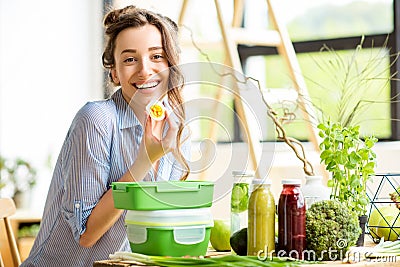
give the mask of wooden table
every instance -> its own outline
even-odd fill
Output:
[[[345,266],[358,267],[374,266],[381,267],[399,267],[400,265],[400,258],[399,256],[396,262],[379,262],[373,261],[373,259],[370,260],[372,261],[364,261],[355,263],[335,262],[328,262],[321,264],[306,264],[300,266],[302,267],[319,267],[323,266],[330,267],[341,267]],[[132,267],[139,266],[143,267],[143,265],[139,265],[133,262],[127,261],[121,261],[105,260],[103,261],[98,261],[93,264],[93,267],[111,267],[109,266],[118,267]]]
[[[350,257],[350,262],[342,261],[336,261],[324,262],[320,264],[304,264],[300,267],[318,267],[322,266],[331,267],[342,267],[346,266],[357,267],[368,267],[372,266],[383,267],[400,267],[400,256],[392,256],[394,257],[378,259],[380,258],[375,258],[359,259],[354,257]],[[102,260],[104,261],[98,261],[93,264],[93,267],[108,267],[112,266],[117,267],[127,267],[144,266],[137,263],[130,261],[128,261]],[[213,250],[209,250],[206,255],[210,257],[217,256],[226,255],[231,252],[217,252]],[[375,244],[370,237],[366,235],[364,244],[366,248],[375,246]]]
[[[385,259],[375,259],[373,258],[355,262],[335,261],[325,262],[318,264],[307,264],[299,265],[302,267],[319,267],[323,266],[330,267],[341,267],[345,266],[358,267],[368,267],[372,266],[383,267],[400,267],[400,256],[396,256],[398,257],[393,257]],[[128,267],[143,266],[143,265],[130,261],[103,260],[104,261],[98,261],[93,264],[93,267],[111,267],[109,266],[118,267]]]

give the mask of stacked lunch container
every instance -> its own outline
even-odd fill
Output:
[[[213,219],[211,211],[213,196],[214,184],[211,182],[199,181],[162,181],[158,182],[134,182],[130,183],[116,182],[112,183],[114,203],[116,208],[128,210],[125,219],[128,238],[133,252],[149,255],[174,256],[198,256],[206,254],[210,237],[210,232],[213,225]]]

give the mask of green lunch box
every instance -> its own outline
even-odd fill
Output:
[[[160,181],[158,182],[113,182],[111,186],[113,195],[115,208],[129,210],[159,210],[182,209],[198,208],[207,207],[211,207],[213,198],[214,184],[213,182],[200,181]]]
[[[128,211],[125,220],[127,231],[128,240],[129,240],[132,252],[149,255],[172,256],[201,256],[206,254],[209,242],[211,227],[214,225],[210,208],[201,208],[199,209],[163,210],[153,211]]]

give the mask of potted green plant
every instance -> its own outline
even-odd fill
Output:
[[[348,126],[346,127],[339,123],[328,122],[319,124],[320,135],[323,139],[320,145],[321,151],[320,157],[326,168],[332,175],[331,179],[328,182],[328,186],[332,187],[331,197],[338,200],[354,210],[360,216],[366,215],[368,202],[367,192],[367,182],[372,175],[374,175],[374,171],[376,164],[376,155],[372,149],[378,139],[372,136],[368,136],[363,139],[360,137],[359,126]]]
[[[372,136],[368,136],[363,139],[360,137],[359,126],[344,126],[340,123],[334,123],[327,121],[328,122],[319,124],[320,136],[323,139],[320,145],[321,151],[320,157],[322,163],[324,163],[327,171],[331,172],[331,179],[328,180],[328,186],[332,188],[331,195],[331,199],[335,199],[343,203],[352,210],[356,212],[360,220],[360,225],[363,231],[357,244],[362,246],[364,242],[363,235],[365,232],[365,225],[367,221],[367,207],[369,203],[367,195],[367,182],[375,172],[376,162],[376,155],[372,149],[378,139]]]
[[[30,194],[32,190],[36,184],[37,180],[37,172],[35,168],[27,161],[21,158],[12,159],[8,159],[0,156],[0,192],[5,191],[8,195],[14,199],[17,208],[26,208],[29,201]]]
[[[334,82],[332,84],[337,98],[330,102],[337,106],[330,108],[332,112],[322,111],[318,128],[321,139],[320,144],[320,159],[331,176],[327,185],[332,188],[331,199],[335,199],[345,204],[358,214],[360,221],[360,225],[363,231],[357,244],[362,246],[364,242],[365,225],[368,219],[367,214],[367,207],[369,203],[367,195],[367,183],[375,173],[376,163],[376,155],[372,149],[378,140],[373,134],[361,134],[360,130],[362,117],[365,119],[365,112],[376,104],[381,102],[380,95],[393,77],[389,73],[389,67],[387,67],[387,52],[383,49],[371,53],[360,61],[359,55],[362,50],[362,40],[351,57],[344,58],[333,50],[325,47],[332,57],[325,64],[317,65],[329,73]],[[333,88],[322,87],[325,91],[331,92]]]

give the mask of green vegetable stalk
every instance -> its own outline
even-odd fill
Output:
[[[372,255],[373,254],[377,255],[378,253],[382,255],[388,254],[393,255],[400,255],[400,240],[392,241],[384,241],[384,239],[382,238],[379,244],[374,247],[372,251],[373,251]]]
[[[111,259],[122,260],[130,260],[142,263],[147,266],[152,265],[167,267],[174,266],[196,266],[219,267],[237,267],[244,266],[242,267],[254,266],[277,267],[292,267],[298,266],[305,261],[299,261],[294,259],[281,257],[277,257],[270,259],[259,259],[255,256],[247,256],[229,255],[210,257],[178,257],[156,256],[149,256],[137,253],[127,252],[117,252],[109,256]]]

